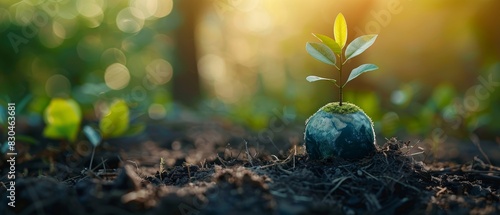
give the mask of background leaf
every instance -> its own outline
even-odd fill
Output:
[[[44,136],[48,138],[62,139],[66,139],[72,142],[76,139],[79,129],[80,124],[82,119],[80,107],[74,100],[70,99],[53,98],[45,110],[44,114],[44,118],[47,125],[44,130]]]
[[[340,55],[341,53],[341,48],[338,44],[334,39],[322,34],[314,34],[313,32],[313,35],[330,48],[335,54]]]
[[[316,59],[324,63],[332,65],[335,65],[336,61],[336,59],[335,55],[331,49],[326,45],[322,43],[317,43],[307,42],[306,45],[306,49],[309,54]]]
[[[88,125],[85,125],[83,129],[84,134],[85,134],[94,147],[97,147],[100,143],[102,139],[98,132],[92,127]]]
[[[306,79],[307,81],[312,82],[323,80],[326,81],[331,81],[335,83],[336,83],[336,80],[334,79],[325,78],[316,76],[307,76]]]
[[[129,108],[124,100],[120,99],[113,102],[109,108],[107,113],[103,116],[99,123],[99,127],[101,131],[103,139],[120,136],[124,134],[127,130],[129,126]]]
[[[378,35],[374,34],[370,35],[367,35],[361,36],[352,41],[347,47],[345,54],[346,58],[346,61],[362,53],[372,45],[375,41]]]
[[[18,113],[23,112],[26,107],[32,99],[34,97],[30,94],[29,94],[24,97],[23,98],[20,102],[16,103],[16,112]]]
[[[344,85],[348,83],[350,81],[354,79],[361,74],[366,72],[371,71],[378,69],[378,67],[376,65],[372,64],[364,64],[352,70],[352,72],[350,74],[348,79]]]
[[[347,34],[348,36],[347,26],[345,18],[342,13],[339,13],[336,18],[335,20],[334,27],[334,37],[336,42],[337,42],[341,49],[344,47],[347,41]]]

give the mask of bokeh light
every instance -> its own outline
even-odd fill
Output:
[[[155,59],[150,63],[146,66],[147,76],[149,82],[157,85],[161,85],[166,83],[170,81],[172,77],[173,73],[173,69],[170,63],[165,60],[161,59]]]
[[[122,31],[126,33],[134,33],[138,32],[143,28],[144,24],[144,16],[142,11],[136,8],[130,7],[124,9],[119,12],[116,18],[116,24],[118,28]]]
[[[71,92],[71,84],[69,80],[65,76],[58,74],[52,76],[46,81],[45,85],[45,89],[46,93],[49,97],[54,98],[58,97],[67,98],[70,96]]]
[[[148,109],[148,114],[151,119],[158,120],[164,118],[165,118],[166,114],[167,114],[166,110],[164,106],[160,104],[151,104]]]
[[[78,0],[77,3],[77,11],[82,15],[86,17],[91,18],[95,17],[100,16],[103,14],[103,9],[102,11],[101,5],[99,5],[97,1],[93,0]],[[104,1],[100,1],[101,3]]]
[[[116,48],[110,48],[102,52],[101,59],[101,63],[105,65],[110,65],[114,63],[119,63],[123,65],[126,65],[127,59],[124,53],[120,50]]]
[[[125,65],[118,63],[114,63],[107,68],[105,72],[104,77],[105,82],[108,87],[114,90],[119,90],[125,88],[129,83],[130,79],[130,75],[129,71]]]
[[[161,18],[166,16],[170,14],[173,8],[173,0],[157,0],[157,7],[155,13],[152,15],[157,18]]]

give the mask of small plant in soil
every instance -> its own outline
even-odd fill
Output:
[[[53,139],[62,139],[67,140],[74,143],[77,138],[78,132],[80,128],[80,124],[82,120],[82,115],[80,107],[77,102],[72,99],[53,98],[45,110],[44,115],[44,119],[46,123],[46,126],[43,133],[45,137]]]
[[[378,35],[374,34],[361,36],[353,40],[343,51],[347,41],[348,34],[346,20],[341,13],[336,17],[333,30],[334,38],[320,34],[312,34],[321,41],[319,42],[306,42],[306,49],[309,54],[316,59],[322,62],[333,66],[338,72],[338,80],[315,76],[309,76],[305,79],[310,82],[321,81],[329,81],[334,83],[339,88],[339,102],[334,102],[327,104],[321,108],[306,121],[305,140],[307,153],[311,159],[322,159],[336,156],[348,159],[359,159],[375,152],[375,135],[371,119],[364,113],[362,109],[353,104],[343,101],[343,89],[348,82],[351,81],[363,73],[379,69],[375,64],[363,64],[353,69],[346,82],[342,83],[343,67],[348,61],[362,53],[374,43]]]
[[[47,125],[46,126],[43,133],[46,138],[68,141],[74,145],[77,140],[82,120],[82,112],[78,103],[74,99],[54,98],[46,108],[44,114],[44,118]],[[96,148],[100,145],[103,140],[125,136],[126,134],[131,135],[141,132],[143,128],[140,126],[130,126],[130,118],[129,109],[126,102],[122,99],[118,99],[109,105],[108,109],[102,114],[99,121],[99,125],[97,129],[89,125],[84,125],[82,131],[93,146],[89,169],[91,169]],[[62,142],[61,147],[63,151],[66,150],[66,146],[65,142]]]

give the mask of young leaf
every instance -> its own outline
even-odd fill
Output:
[[[348,34],[346,21],[345,18],[342,13],[339,13],[336,18],[334,24],[334,36],[335,40],[339,45],[341,49],[345,46],[347,39],[347,34]]]
[[[332,65],[335,65],[336,61],[336,59],[335,55],[331,49],[326,45],[322,43],[317,43],[307,42],[306,45],[306,49],[309,54],[316,59],[324,63]]]
[[[97,147],[100,143],[102,139],[101,138],[97,131],[92,127],[88,125],[85,125],[83,129],[84,134],[85,134],[94,147]]]
[[[22,112],[31,101],[33,97],[31,94],[29,94],[24,97],[23,98],[17,105],[16,103],[16,112],[20,113],[21,112]]]
[[[350,73],[348,80],[345,82],[344,86],[350,81],[354,79],[361,74],[366,72],[371,71],[378,69],[378,67],[376,65],[372,64],[364,64],[352,70],[351,75]]]
[[[338,44],[334,39],[322,34],[314,34],[313,32],[313,35],[317,38],[323,43],[329,47],[335,54],[340,55],[342,50],[341,51],[341,47]]]
[[[307,76],[306,79],[307,81],[312,82],[323,80],[326,81],[331,81],[335,83],[336,83],[336,80],[334,79],[325,78],[316,76]]]
[[[99,128],[101,131],[103,139],[120,136],[126,132],[129,126],[129,109],[125,101],[120,99],[113,102],[109,108],[108,112],[102,117],[99,124]]]
[[[346,61],[362,53],[372,45],[375,41],[378,35],[374,34],[370,35],[367,35],[361,36],[352,41],[347,47],[346,52],[345,50]]]
[[[47,125],[46,126],[43,133],[45,137],[50,138],[61,139],[66,139],[72,142],[76,140],[82,116],[81,115],[81,111],[79,106],[74,100],[70,99],[53,98],[45,110],[44,114],[44,118]]]

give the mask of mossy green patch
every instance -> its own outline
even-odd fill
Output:
[[[339,102],[331,102],[322,107],[320,110],[331,113],[344,114],[354,113],[360,111],[362,112],[362,109],[355,105],[351,103],[345,102],[344,101],[341,107],[339,104]]]

